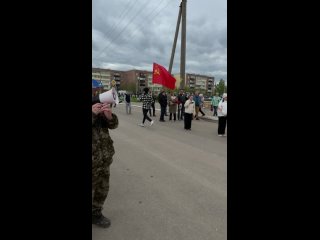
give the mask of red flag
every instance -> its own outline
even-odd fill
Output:
[[[176,79],[162,66],[158,64],[154,63],[153,64],[153,78],[152,83],[154,83],[162,85],[170,89],[175,89],[175,85]]]

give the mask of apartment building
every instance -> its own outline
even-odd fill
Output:
[[[212,95],[214,90],[214,77],[212,76],[203,75],[190,73],[186,73],[185,82],[185,87],[187,87],[191,90],[189,91],[195,91],[197,90],[207,95]]]
[[[116,84],[117,90],[126,90],[135,94],[140,94],[143,92],[143,88],[148,87],[157,95],[162,89],[162,85],[156,84],[152,84],[152,71],[138,70],[135,69],[126,71],[118,71],[110,69],[92,68],[92,79],[101,80],[104,90],[110,90],[113,79]],[[207,95],[212,95],[214,91],[214,86],[215,80],[213,76],[209,76],[198,74],[186,73],[185,82],[185,87],[189,88],[191,92],[198,90]],[[174,75],[176,82],[176,88],[179,89],[180,87],[180,72]]]
[[[105,90],[109,90],[112,86],[112,82],[114,79],[116,87],[118,89],[122,88],[121,87],[121,81],[123,73],[123,71],[119,71],[108,69],[96,68],[92,68],[92,79],[94,79],[102,82],[103,88]]]
[[[131,70],[123,72],[123,77],[122,81],[121,88],[122,89],[129,91],[136,94],[140,94],[144,91],[142,90],[146,87],[148,87],[155,93],[153,94],[158,94],[163,86],[156,84],[152,84],[152,77],[153,73],[151,71],[139,70],[133,69],[135,70]]]

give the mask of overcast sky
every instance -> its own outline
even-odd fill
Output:
[[[92,52],[93,60],[92,67],[108,68],[118,70],[143,69],[142,70],[152,71],[152,63],[155,62],[163,66],[168,70],[179,10],[180,0],[93,0]],[[227,80],[227,0],[187,0],[187,20],[186,53],[186,73],[194,73],[214,76],[218,80],[221,78]],[[181,24],[180,28],[173,65],[172,73],[180,73],[180,66]]]

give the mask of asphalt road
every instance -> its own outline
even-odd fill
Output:
[[[116,152],[111,168],[110,190],[103,212],[113,222],[109,229],[102,229],[92,225],[92,240],[99,240],[186,240],[227,240],[227,137],[217,137],[217,123],[201,120],[192,122],[192,131],[183,130],[183,121],[169,122],[159,122],[159,111],[156,111],[155,124],[150,127],[147,121],[144,128],[137,125],[142,122],[142,110],[138,107],[133,107],[131,116],[126,114],[124,105],[120,104],[113,110],[119,118],[119,128],[110,131],[115,146]]]

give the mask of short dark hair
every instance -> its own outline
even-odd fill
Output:
[[[149,91],[149,88],[147,87],[146,87],[142,90],[146,93],[150,92]]]

